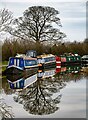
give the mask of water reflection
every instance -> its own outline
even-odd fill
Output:
[[[75,80],[80,80],[81,76],[82,78],[81,70],[81,66],[80,65],[78,66],[64,66],[60,68],[56,68],[56,72],[55,77],[58,77],[58,79],[62,79],[66,82],[67,80],[67,82],[72,80],[77,81]]]
[[[14,99],[15,101],[20,103],[23,104],[25,110],[32,114],[36,114],[34,115],[39,114],[37,115],[49,114],[53,113],[59,109],[60,108],[56,105],[60,102],[61,96],[61,94],[57,95],[58,96],[53,96],[55,92],[56,93],[59,92],[61,87],[64,87],[65,85],[64,83],[57,80],[58,79],[53,79],[53,77],[52,77],[55,73],[55,69],[53,70],[46,71],[44,72],[38,71],[37,76],[37,81],[32,84],[25,89],[23,91],[19,92],[19,95],[14,97]]]
[[[76,73],[80,72],[81,69],[81,65],[77,66],[65,66],[58,68],[56,68],[56,73],[64,74],[65,73]]]
[[[0,116],[1,120],[3,120],[7,118],[13,118],[14,116],[11,110],[12,109],[11,106],[9,106],[5,103],[3,98],[0,98]]]
[[[21,89],[25,88],[36,81],[37,79],[37,74],[36,74],[34,75],[33,75],[27,78],[24,77],[26,76],[23,76],[18,79],[13,81],[13,78],[12,80],[13,77],[16,78],[18,77],[15,75],[11,77],[12,76],[7,76],[7,80],[11,89]]]
[[[15,92],[18,91],[18,92],[14,97],[14,101],[19,103],[22,104],[23,104],[23,108],[27,111],[32,114],[38,115],[49,114],[53,113],[59,109],[59,104],[61,100],[62,95],[60,94],[60,90],[64,87],[66,86],[66,82],[70,81],[71,80],[76,80],[80,79],[81,75],[80,73],[81,67],[82,66],[66,66],[68,67],[57,68],[45,71],[37,70],[39,71],[35,74],[31,76],[30,74],[29,77],[26,77],[26,75],[21,77],[15,76],[7,76],[7,79],[10,90],[15,90]],[[58,96],[57,94],[58,92]]]

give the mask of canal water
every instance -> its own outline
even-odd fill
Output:
[[[9,75],[7,76],[2,79],[2,85],[0,102],[0,109],[1,107],[0,114],[3,116],[1,117],[25,118],[86,118],[86,82],[88,79],[88,75],[82,72],[81,71],[81,66],[64,66],[60,68],[55,68],[49,69],[42,71],[37,71],[36,73],[28,74],[28,72],[22,75],[13,75],[15,76]]]

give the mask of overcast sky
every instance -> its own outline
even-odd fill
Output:
[[[73,40],[79,41],[83,41],[86,37],[86,0],[71,0],[73,1],[69,0],[1,0],[0,4],[0,8],[6,8],[13,12],[13,16],[17,18],[17,17],[22,16],[23,13],[28,7],[36,5],[47,6],[53,7],[60,12],[59,17],[61,20],[62,25],[63,27],[59,29],[62,31],[67,35],[67,39],[70,41],[75,41]]]

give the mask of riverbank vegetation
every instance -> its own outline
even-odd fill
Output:
[[[88,43],[84,42],[86,41],[79,43],[81,42],[72,42],[60,43],[62,42],[56,43],[47,43],[49,42],[43,43],[38,43],[36,44],[35,42],[31,42],[27,40],[15,39],[7,39],[5,40],[4,41],[2,47],[2,60],[4,61],[8,61],[9,57],[13,56],[13,57],[18,53],[24,54],[29,50],[36,50],[38,54],[49,53],[55,54],[56,55],[60,55],[67,52],[77,53],[82,56],[86,54],[88,54]]]

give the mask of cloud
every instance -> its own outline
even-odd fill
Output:
[[[17,18],[18,17],[23,15],[23,13],[28,7],[36,5],[37,7],[37,5],[46,6],[54,7],[56,10],[60,11],[60,14],[58,15],[61,20],[62,26],[63,24],[62,30],[63,28],[63,32],[67,34],[70,40],[79,40],[81,39],[82,41],[84,37],[85,39],[86,19],[86,2],[83,0],[76,0],[72,1],[68,0],[67,1],[63,0],[54,0],[56,1],[52,0],[1,0],[0,9],[2,5],[8,9],[13,12],[13,16]],[[63,3],[64,1],[64,5]],[[80,34],[81,33],[83,34]]]
[[[69,28],[64,28],[64,27],[60,30],[63,32],[67,35],[67,41],[71,41],[71,42],[75,40],[80,42],[84,40],[86,37],[86,28],[85,30],[83,29],[75,28],[69,27],[71,28],[67,27]]]
[[[42,0],[1,0],[1,2],[25,2],[23,3],[28,2],[30,3],[31,1],[32,3],[35,2],[42,2]],[[86,0],[65,0],[67,1],[63,0],[55,0],[55,2],[86,2]],[[43,2],[53,2],[53,0],[50,0],[46,1],[48,0],[43,0]]]
[[[77,18],[65,18],[63,17],[61,18],[63,22],[67,22],[74,23],[79,23],[86,22],[86,17],[83,17],[79,18],[81,17]]]

